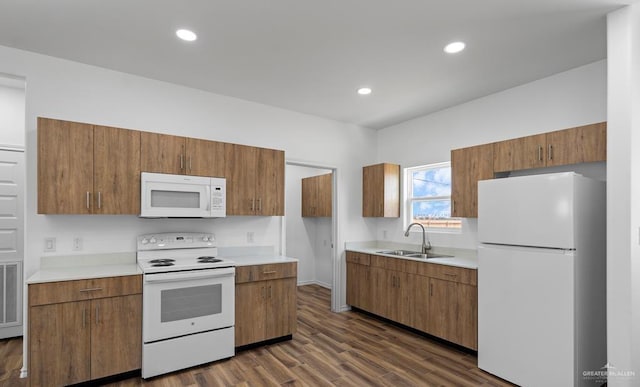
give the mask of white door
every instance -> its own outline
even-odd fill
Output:
[[[0,149],[0,338],[22,335],[22,265],[24,257],[23,245],[24,225],[24,151]]]

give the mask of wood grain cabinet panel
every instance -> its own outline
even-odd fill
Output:
[[[477,287],[434,278],[430,278],[430,286],[428,316],[428,329],[429,333],[465,347],[477,350]]]
[[[296,332],[297,310],[297,263],[291,263],[245,266],[237,268],[235,304],[235,346],[238,347],[280,337],[291,335]]]
[[[185,173],[189,175],[212,177],[225,177],[226,166],[225,161],[225,143],[207,140],[190,138],[186,138],[185,143]]]
[[[451,212],[453,217],[477,217],[478,208],[477,201],[477,182],[481,180],[490,179],[494,177],[493,166],[493,144],[488,144],[453,150],[451,152],[452,196],[451,194],[452,210]]]
[[[147,132],[141,132],[141,170],[145,172],[174,174],[183,174],[185,163],[185,137]]]
[[[332,217],[332,173],[315,176],[302,179],[302,217]]]
[[[69,296],[77,290],[78,281],[69,281],[75,283],[65,288],[65,282],[29,284],[29,378],[31,386],[49,386],[74,384],[134,370],[141,368],[142,318],[142,301],[141,288],[118,289],[100,294],[96,291],[81,292],[85,300],[77,301],[77,297]],[[112,283],[141,283],[141,276],[129,276],[98,279],[108,281],[114,278],[127,278],[127,280]],[[56,292],[56,287],[61,288],[61,294],[42,297],[44,293]],[[83,285],[96,285],[90,280],[81,280],[86,281]],[[31,301],[41,301],[46,299],[50,302],[40,304]],[[112,296],[113,292],[122,295]]]
[[[395,164],[385,163],[363,167],[363,217],[388,217],[392,218],[400,216],[400,166]]]
[[[269,216],[284,216],[284,170],[285,164],[284,151],[262,148],[258,148],[258,162],[256,168],[258,172],[255,191],[255,195],[257,207],[254,215]]]
[[[140,214],[140,132],[130,130],[57,120],[38,117],[38,213],[45,214]]]
[[[495,173],[519,170],[545,167],[547,154],[546,139],[546,134],[530,136],[520,138],[497,142],[493,145],[493,169]]]
[[[547,166],[565,165],[588,162],[606,161],[606,122],[571,128],[547,133]]]

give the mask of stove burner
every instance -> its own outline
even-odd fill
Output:
[[[215,263],[223,261],[221,260],[223,259],[219,259],[212,256],[205,256],[201,257],[198,257],[197,259],[199,263]]]
[[[149,263],[154,264],[170,264],[176,261],[173,259],[166,258],[164,259],[154,259],[149,261]],[[157,265],[160,266],[169,266],[167,265]]]
[[[173,266],[174,266],[174,263],[170,262],[158,262],[160,263],[155,263],[150,266],[154,267]]]

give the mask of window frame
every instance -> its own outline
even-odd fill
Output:
[[[451,167],[451,161],[433,163],[403,168],[403,177],[405,182],[403,198],[404,206],[404,217],[403,221],[405,230],[413,220],[413,204],[417,201],[428,201],[449,200],[450,206],[452,201],[451,196],[452,195],[419,197],[413,197],[413,172],[422,170],[436,169],[446,167]],[[445,218],[430,219],[424,220],[416,220],[431,232],[433,231],[447,233],[460,233],[462,228],[462,218],[451,217]],[[434,225],[445,222],[444,226]],[[414,228],[412,231],[419,230]]]

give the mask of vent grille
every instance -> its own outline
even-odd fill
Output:
[[[11,326],[16,325],[19,321],[19,286],[20,282],[19,279],[21,262],[3,263],[0,262],[0,328],[4,326]]]

